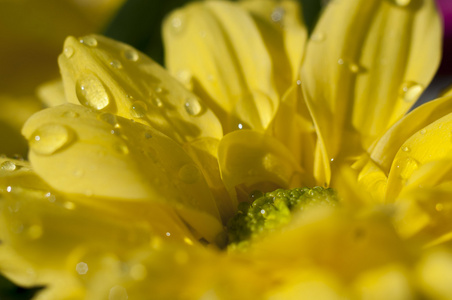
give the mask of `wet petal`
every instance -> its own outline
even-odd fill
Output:
[[[80,105],[67,104],[41,111],[28,120],[22,132],[28,138],[31,150],[29,154],[30,161],[37,174],[56,190],[66,193],[90,196],[123,201],[168,204],[174,208],[202,235],[207,235],[207,239],[212,240],[221,229],[218,211],[212,196],[202,174],[194,163],[178,144],[154,129],[108,113],[94,112]],[[211,226],[200,226],[203,221]]]
[[[328,6],[322,16],[307,46],[305,61],[301,70],[301,77],[307,102],[316,124],[327,157],[334,157],[341,151],[344,155],[369,146],[375,138],[406,113],[432,78],[440,59],[441,27],[434,1],[426,1],[414,0],[401,3],[394,1],[338,1]],[[323,35],[324,39],[319,41],[314,38],[319,35]],[[347,144],[341,142],[345,133],[347,137]],[[357,140],[350,143],[350,137],[359,136]],[[328,163],[324,161],[325,168],[329,169]]]
[[[226,133],[243,126],[257,130],[264,130],[271,121],[278,108],[279,98],[290,84],[294,65],[300,62],[302,50],[295,47],[302,47],[306,33],[300,25],[295,13],[289,13],[281,19],[282,23],[287,16],[287,28],[282,30],[280,24],[272,24],[271,17],[273,10],[280,6],[282,10],[291,8],[294,4],[288,1],[249,3],[238,4],[220,1],[210,1],[190,5],[171,14],[166,20],[163,33],[165,41],[167,64],[169,70],[206,101],[220,119]],[[291,53],[298,52],[286,60],[286,51]],[[240,7],[246,7],[251,13]]]
[[[145,55],[129,46],[98,35],[90,35],[77,40],[72,37],[66,39],[64,53],[60,55],[59,60],[67,102],[83,105],[101,111],[118,115],[155,128],[180,143],[200,137],[209,137],[220,138],[222,134],[221,126],[213,113],[203,104],[202,100],[185,89],[178,81],[173,78],[161,67]]]
[[[272,191],[278,187],[287,188],[294,186],[303,186],[303,171],[294,159],[291,153],[276,139],[255,131],[245,130],[233,132],[225,136],[220,142],[218,153],[221,174],[224,182],[228,190],[233,194],[238,186],[243,186],[248,193],[255,189],[260,189],[264,191]]]
[[[64,89],[63,84],[61,79],[57,79],[43,84],[39,86],[37,90],[37,94],[40,99],[47,107],[51,107],[56,106],[67,103],[66,98],[64,93]]]

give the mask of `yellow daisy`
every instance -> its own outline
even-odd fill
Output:
[[[0,158],[0,272],[20,286],[44,286],[33,299],[375,299],[452,298],[451,195],[452,99],[447,95],[406,114],[432,79],[440,59],[441,26],[434,0],[334,0],[327,6],[309,39],[296,2],[272,0],[236,2],[210,1],[194,3],[172,13],[165,21],[163,30],[168,71],[134,48],[101,36],[68,37],[58,61],[63,82],[50,85],[42,97],[50,107],[30,117],[21,131],[30,144],[29,161]]]

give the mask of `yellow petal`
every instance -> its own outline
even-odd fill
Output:
[[[409,180],[413,173],[419,169],[419,167],[430,162],[450,157],[450,153],[452,149],[451,137],[452,125],[452,114],[448,114],[430,124],[414,134],[403,142],[401,146],[398,150],[393,160],[388,179],[388,184],[386,196],[389,201],[395,198]]]
[[[357,179],[360,184],[369,192],[374,200],[381,203],[384,202],[385,193],[387,184],[387,177],[386,175],[373,160],[371,160],[367,154],[364,154],[358,161],[353,164],[352,168],[359,171],[359,174]]]
[[[441,26],[434,1],[405,1],[399,4],[395,1],[361,0],[357,1],[342,1],[329,5],[323,13],[307,46],[306,55],[301,71],[301,77],[308,106],[314,118],[328,158],[346,154],[369,146],[375,138],[406,113],[432,78],[440,59]],[[349,136],[356,136],[360,138],[351,143]],[[347,144],[341,142],[344,134],[347,135]],[[328,163],[324,161],[325,169],[329,168]]]
[[[59,62],[67,101],[71,103],[80,104],[100,111],[112,113],[146,125],[150,125],[180,143],[200,137],[213,137],[219,139],[222,135],[221,126],[214,114],[203,103],[199,98],[188,91],[161,67],[145,55],[126,45],[98,35],[90,35],[77,40],[72,37],[66,39],[64,53],[60,55]]]
[[[233,193],[236,189],[243,185],[248,193],[255,189],[261,189],[264,191],[271,191],[279,187],[286,188],[294,186],[301,186],[304,179],[303,175],[303,171],[294,159],[291,153],[276,139],[258,132],[249,130],[233,131],[225,136],[220,142],[218,153],[221,174],[224,182],[228,190]]]
[[[416,276],[420,286],[425,293],[427,298],[434,299],[449,299],[452,294],[452,255],[450,251],[442,250],[438,250],[427,254],[422,259],[417,268]]]
[[[261,35],[260,26],[269,26],[267,19],[258,24],[252,15],[235,3],[220,1],[208,1],[195,3],[174,12],[166,19],[163,29],[167,65],[170,71],[207,102],[221,121],[225,132],[241,128],[250,128],[263,131],[268,126],[278,108],[279,99],[278,88],[274,78],[276,70],[270,52],[284,53],[284,48],[268,52],[267,45],[272,38],[277,39],[279,45],[283,46],[283,37],[280,30],[274,27],[269,28],[273,31],[268,35]],[[277,56],[278,63],[284,65],[289,79],[292,73],[289,62],[284,60],[284,56]]]
[[[63,84],[61,79],[51,81],[47,82],[39,86],[37,90],[37,94],[41,101],[48,107],[56,106],[67,103],[66,98],[64,93],[64,89]]]
[[[418,131],[422,134],[426,133],[425,127],[452,112],[452,97],[445,97],[427,103],[415,109],[395,124],[370,148],[371,158],[384,170],[385,174],[389,174],[390,168],[395,156],[407,139]]]
[[[29,141],[31,150],[29,154],[29,158],[35,171],[53,188],[64,193],[83,195],[123,201],[159,203],[168,204],[175,208],[190,225],[209,240],[213,240],[221,229],[217,207],[202,174],[190,158],[177,143],[150,127],[107,113],[94,112],[80,105],[67,104],[41,111],[28,120],[23,129],[23,133]],[[201,226],[203,221],[210,225]]]

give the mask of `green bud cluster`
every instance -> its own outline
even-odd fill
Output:
[[[230,219],[227,226],[228,230],[228,238],[229,244],[247,244],[248,241],[265,233],[271,232],[280,228],[289,223],[292,218],[292,213],[299,211],[303,211],[321,205],[331,206],[335,207],[338,203],[337,195],[334,190],[330,188],[317,187],[311,188],[297,188],[288,190],[280,189],[263,194],[260,192],[255,192],[251,194],[250,198],[255,200],[250,203],[246,202],[240,202],[236,215]]]

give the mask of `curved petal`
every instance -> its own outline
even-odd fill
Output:
[[[243,185],[249,194],[253,189],[259,188],[265,191],[271,191],[278,187],[287,188],[294,186],[302,186],[304,178],[303,170],[297,163],[290,152],[276,139],[258,132],[249,130],[242,130],[229,133],[220,142],[218,156],[222,178],[229,192],[234,193],[236,188]]]
[[[289,86],[293,72],[292,63],[299,63],[302,51],[302,47],[306,34],[295,14],[291,13],[279,17],[278,22],[286,19],[287,34],[279,24],[272,24],[271,18],[272,12],[279,7],[278,13],[285,9],[290,10],[295,5],[289,1],[275,2],[271,1],[257,2],[248,2],[239,4],[222,1],[208,1],[192,4],[175,12],[166,19],[163,30],[167,63],[169,70],[187,84],[210,105],[221,121],[225,132],[244,127],[260,130],[267,128],[278,108],[279,98]],[[286,53],[293,53],[286,59]]]
[[[200,99],[188,91],[162,68],[145,55],[126,45],[98,35],[90,35],[77,40],[72,37],[66,39],[64,53],[60,55],[59,60],[67,102],[83,105],[101,111],[115,114],[155,128],[159,130],[176,141],[182,143],[200,137],[213,137],[219,139],[222,135],[221,126],[214,114],[204,105]]]
[[[42,103],[48,107],[56,106],[67,103],[64,90],[63,83],[61,79],[55,79],[57,80],[50,81],[43,84],[38,87],[36,92]]]
[[[175,208],[190,225],[209,240],[213,240],[217,233],[221,231],[220,219],[216,205],[203,176],[190,158],[177,143],[154,129],[111,114],[94,112],[80,105],[67,104],[41,111],[28,120],[23,129],[23,133],[29,141],[31,150],[29,154],[29,158],[36,173],[55,189],[65,193],[101,197],[104,201],[108,199],[130,202],[159,203],[168,204]]]
[[[370,149],[370,155],[372,159],[376,163],[388,174],[392,163],[397,152],[408,138],[417,132],[425,133],[426,129],[422,129],[425,127],[448,114],[452,113],[452,97],[445,97],[427,103],[417,108],[408,114],[388,130],[384,134]]]
[[[437,68],[440,59],[441,25],[433,0],[417,0],[400,2],[394,1],[367,0],[351,1],[347,0],[329,4],[322,16],[308,44],[304,63],[301,69],[301,77],[308,106],[314,118],[327,159],[339,155],[344,155],[369,146],[375,138],[405,114],[428,84]],[[354,143],[341,143],[344,135],[359,137]],[[324,161],[324,168],[329,169],[328,161]]]

